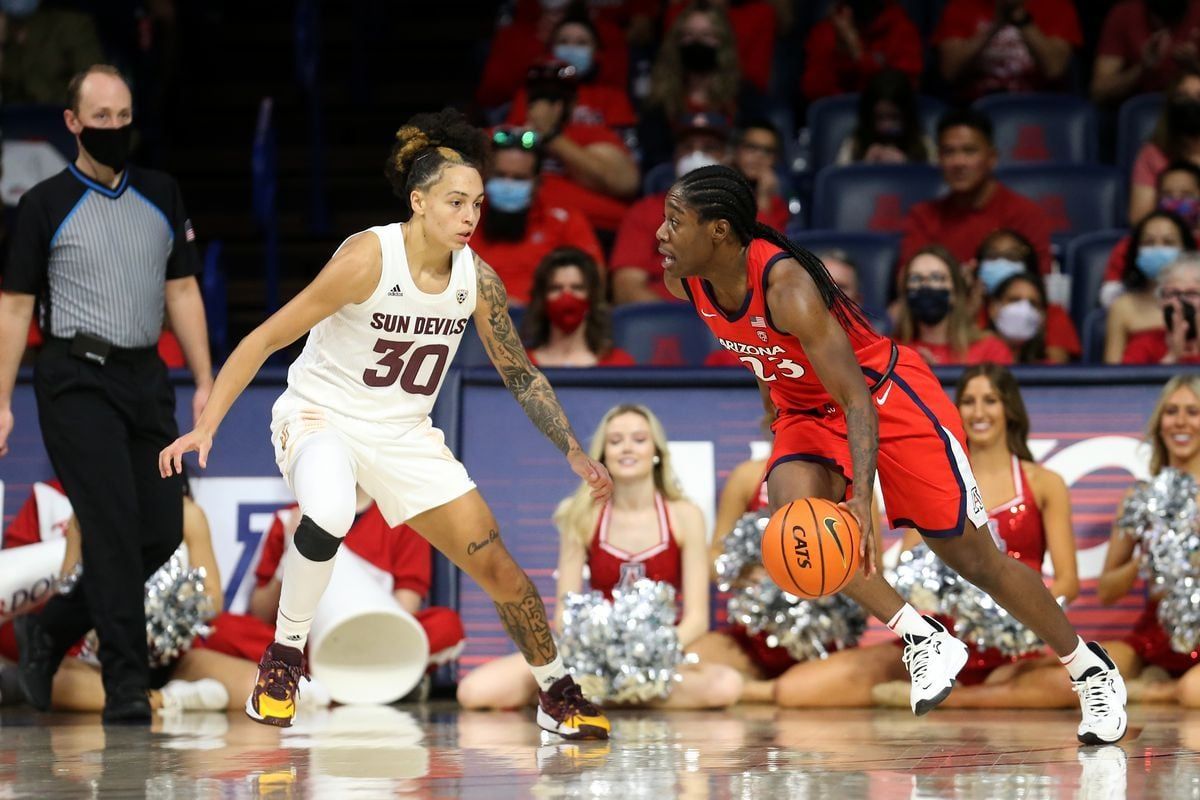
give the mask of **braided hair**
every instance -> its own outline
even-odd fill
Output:
[[[754,190],[745,177],[732,168],[720,165],[697,168],[678,179],[672,188],[690,208],[696,211],[702,223],[723,218],[728,222],[735,237],[746,247],[756,238],[768,241],[784,251],[804,268],[815,284],[825,305],[843,326],[851,327],[856,325],[870,327],[861,308],[840,289],[817,256],[792,242],[781,233],[757,220],[758,208]]]
[[[444,168],[449,165],[470,166],[482,171],[486,159],[487,147],[486,138],[481,130],[471,125],[463,115],[455,109],[448,108],[440,112],[417,114],[398,130],[384,168],[384,174],[403,204],[399,221],[406,222],[412,217],[411,194],[412,190],[427,190],[440,179]]]

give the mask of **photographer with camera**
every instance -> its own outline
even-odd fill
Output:
[[[1197,312],[1200,307],[1200,254],[1186,253],[1164,269],[1159,278],[1157,294],[1166,327],[1145,331],[1131,335],[1122,360],[1127,364],[1200,364],[1200,338],[1197,325]]]

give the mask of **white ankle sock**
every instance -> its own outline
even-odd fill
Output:
[[[1104,671],[1112,668],[1112,664],[1107,662],[1087,645],[1081,637],[1077,637],[1077,644],[1075,649],[1068,655],[1060,658],[1060,662],[1065,666],[1073,680],[1080,680],[1085,672],[1094,667]]]
[[[887,627],[902,638],[906,636],[917,638],[923,638],[933,634],[936,630],[915,608],[906,603],[887,623]]]
[[[546,665],[528,665],[541,690],[546,692],[556,682],[568,673],[559,654],[554,659]]]
[[[314,561],[301,554],[296,546],[288,547],[285,557],[284,576],[282,583],[275,635],[276,642],[302,650],[305,646],[315,611],[331,577],[334,565],[334,557],[324,561]]]

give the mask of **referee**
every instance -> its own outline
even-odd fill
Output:
[[[205,316],[196,276],[201,268],[177,183],[164,173],[128,165],[132,116],[130,89],[114,67],[97,64],[70,81],[65,122],[78,141],[78,158],[67,169],[30,189],[21,199],[0,286],[0,454],[5,455],[14,423],[11,406],[14,385],[36,299],[45,343],[35,362],[34,381],[44,447],[78,517],[82,533],[83,579],[70,595],[53,597],[40,614],[18,617],[19,675],[29,702],[43,711],[50,706],[52,679],[65,652],[92,627],[97,631],[105,697],[105,722],[150,721],[147,633],[144,612],[144,581],[175,551],[182,538],[182,478],[162,480],[157,467],[158,452],[177,438],[174,393],[156,349],[166,311],[197,384],[193,412],[198,416],[213,384]]]

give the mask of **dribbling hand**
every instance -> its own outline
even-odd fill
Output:
[[[859,524],[860,534],[860,557],[863,575],[868,578],[876,573],[879,558],[878,547],[873,531],[873,521],[869,498],[856,496],[837,505],[853,514]]]
[[[201,468],[206,468],[208,454],[212,446],[213,440],[211,434],[194,430],[178,438],[178,439],[160,452],[159,461],[160,474],[163,478],[182,473],[182,463],[184,454],[194,451],[199,455],[198,461]]]
[[[591,458],[581,450],[575,450],[568,454],[567,459],[573,471],[588,484],[592,492],[592,499],[598,503],[604,503],[610,498],[613,490],[612,480],[605,466]]]

